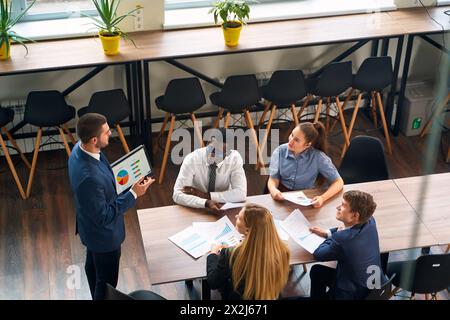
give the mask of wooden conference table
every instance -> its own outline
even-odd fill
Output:
[[[385,252],[450,243],[450,210],[440,210],[440,208],[450,206],[449,188],[450,182],[450,173],[440,175],[432,175],[430,181],[430,194],[432,189],[439,189],[442,184],[447,184],[447,194],[443,189],[430,197],[438,200],[438,204],[432,200],[428,201],[423,217],[417,216],[416,207],[418,202],[414,201],[421,177],[381,181],[344,186],[344,191],[351,190],[360,190],[372,194],[377,204],[377,208],[374,216],[377,222],[381,251]],[[167,239],[169,237],[189,226],[194,222],[214,221],[221,217],[209,214],[203,209],[192,209],[176,205],[149,209],[138,210],[138,217],[152,285],[186,280],[204,278],[206,274],[206,255],[196,260]],[[335,218],[337,205],[341,203],[342,192],[326,203],[322,208],[300,207],[287,201],[277,202],[271,199],[270,195],[263,195],[248,197],[246,201],[256,203],[267,207],[276,219],[285,219],[294,209],[299,208],[312,225],[316,225],[326,228],[336,227],[339,223]],[[291,250],[291,265],[313,262],[313,256],[289,238],[289,246]],[[234,224],[238,209],[232,209],[225,212]],[[306,190],[305,194],[310,197],[318,194],[318,190]]]

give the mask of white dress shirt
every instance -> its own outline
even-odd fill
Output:
[[[92,157],[98,161],[100,161],[100,153],[94,153],[90,152],[83,148],[82,144],[80,142],[80,149],[84,152]],[[129,190],[134,197],[136,200],[137,198],[137,194],[131,189]]]
[[[207,159],[207,148],[203,147],[195,150],[185,157],[174,187],[173,198],[175,203],[186,206],[196,208],[204,208],[207,200],[196,196],[186,194],[182,192],[183,187],[190,186],[194,187],[203,192],[208,192],[209,174],[209,165]],[[216,192],[210,192],[211,199],[220,203],[231,202],[241,202],[245,201],[247,192],[247,183],[245,173],[243,167],[243,159],[237,151],[232,150],[230,154],[221,162],[217,164],[215,186]]]

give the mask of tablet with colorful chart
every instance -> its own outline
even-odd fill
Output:
[[[151,167],[149,163],[146,151],[143,145],[139,146],[110,165],[112,169],[115,177],[117,194],[121,193],[133,185],[137,181],[141,178],[150,175],[152,171]]]

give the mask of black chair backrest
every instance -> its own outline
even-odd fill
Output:
[[[62,94],[58,91],[54,90],[48,91],[38,91],[30,92],[28,95],[25,108],[24,119],[25,122],[41,127],[49,127],[63,124],[70,119],[67,119],[69,113],[74,115],[75,111],[69,110],[71,109],[67,104]]]
[[[338,171],[343,179],[345,184],[367,182],[381,180],[385,180],[389,178],[389,174],[383,146],[381,142],[378,138],[366,136],[357,136],[352,139],[349,147],[346,153]]]
[[[445,254],[433,254],[420,256],[416,261],[416,265],[413,284],[413,292],[418,293],[435,293],[444,290],[450,286],[450,253]]]
[[[392,286],[392,282],[396,274],[394,273],[391,277],[391,278],[386,281],[380,288],[371,290],[366,298],[366,300],[389,300],[391,296]]]
[[[263,97],[278,106],[290,105],[300,100],[306,96],[306,88],[304,76],[303,72],[300,70],[280,70],[274,72],[271,77],[267,85],[263,89]]]
[[[331,63],[325,67],[321,73],[318,77],[315,87],[312,93],[318,96],[325,97],[329,97],[338,96],[352,86],[352,81],[353,77],[352,72],[352,61],[347,61],[345,62],[339,62]]]
[[[105,294],[104,299],[107,300],[135,300],[134,298],[126,294],[121,292],[110,285],[111,284],[106,283]]]
[[[116,89],[112,90],[100,91],[93,94],[90,99],[87,112],[93,112],[101,114],[105,116],[110,126],[114,125],[118,123],[126,118],[130,115],[130,107],[125,95],[122,89]]]
[[[200,83],[198,79],[194,77],[170,80],[165,92],[163,102],[165,111],[177,114],[190,113],[205,105],[206,101],[204,93]]]
[[[381,57],[370,57],[364,60],[362,64],[355,75],[353,83],[353,87],[359,90],[368,92],[375,91],[380,91],[391,84],[393,80],[393,74],[392,61],[391,57],[387,56]]]
[[[14,116],[14,110],[10,108],[2,108],[0,105],[0,127],[6,126],[6,124],[7,124],[13,120]]]
[[[228,109],[233,109],[240,110],[253,106],[259,102],[260,98],[260,93],[255,75],[251,74],[252,75],[244,75],[232,76],[228,77],[225,81],[224,86],[218,98],[218,102],[221,107]]]

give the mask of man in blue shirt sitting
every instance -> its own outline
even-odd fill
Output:
[[[374,270],[379,270],[381,284],[384,278],[381,268],[379,242],[375,219],[372,216],[376,208],[376,204],[371,195],[360,191],[349,191],[344,193],[341,205],[337,207],[336,219],[343,222],[343,227],[326,230],[316,227],[310,228],[312,232],[327,239],[312,253],[317,261],[328,261],[337,260],[337,269],[318,264],[313,266],[310,271],[311,283],[311,299],[363,299],[368,295]],[[330,290],[327,293],[327,286]]]

